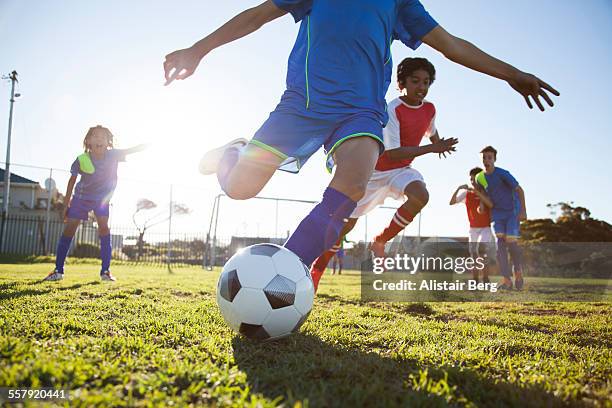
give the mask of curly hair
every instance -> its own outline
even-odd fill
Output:
[[[400,84],[404,84],[405,80],[413,73],[418,70],[423,70],[429,73],[430,79],[430,85],[435,81],[435,75],[436,73],[435,68],[432,63],[425,58],[415,57],[408,57],[403,60],[398,64],[397,69],[397,80]]]
[[[113,146],[114,137],[108,128],[98,125],[93,127],[89,128],[88,132],[87,132],[83,141],[83,146],[86,153],[90,151],[88,144],[88,139],[94,136],[97,132],[101,132],[105,136],[108,147],[112,148]]]

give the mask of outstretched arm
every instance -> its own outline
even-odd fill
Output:
[[[164,64],[165,77],[166,81],[165,85],[169,84],[176,79],[181,80],[190,76],[194,73],[203,57],[216,48],[245,36],[255,31],[265,24],[287,13],[287,12],[277,7],[271,0],[267,0],[259,5],[244,11],[234,17],[214,32],[199,41],[189,48],[175,51],[167,55]]]
[[[122,149],[122,151],[125,155],[129,155],[131,154],[140,152],[148,148],[149,146],[149,144],[141,144],[130,148],[124,149]]]
[[[444,139],[439,138],[437,132],[431,139],[432,143],[427,145],[419,146],[404,146],[386,151],[388,152],[388,157],[392,160],[399,160],[410,159],[430,153],[437,153],[441,154],[450,153],[456,150],[455,146],[458,142],[458,139],[454,138]]]
[[[549,85],[532,74],[526,73],[510,65],[487,54],[471,43],[467,41],[452,35],[445,30],[441,26],[437,26],[422,38],[422,41],[442,53],[447,58],[466,67],[505,81],[515,90],[523,96],[529,108],[533,107],[530,97],[536,104],[540,110],[544,112],[544,107],[539,98],[542,97],[551,107],[555,105],[546,91],[559,97],[559,92]]]

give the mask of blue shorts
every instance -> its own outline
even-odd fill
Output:
[[[496,214],[492,216],[492,223],[493,229],[496,235],[503,234],[508,237],[512,237],[517,238],[520,236],[520,223],[518,218],[518,214],[513,212],[509,212],[506,214]]]
[[[105,201],[87,200],[83,200],[75,197],[71,199],[70,206],[67,212],[67,218],[84,220],[88,220],[88,215],[90,211],[94,211],[94,214],[98,217],[109,217],[109,203]]]
[[[250,143],[269,151],[280,157],[283,161],[279,169],[293,173],[297,173],[307,160],[323,145],[326,155],[326,167],[330,173],[334,165],[333,154],[336,148],[347,139],[357,137],[370,137],[379,142],[381,154],[384,150],[381,122],[374,113],[366,112],[361,112],[349,114],[322,114],[296,108],[288,103],[281,102],[255,134]]]

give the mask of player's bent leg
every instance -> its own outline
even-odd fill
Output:
[[[224,192],[231,198],[238,200],[243,200],[251,198],[257,195],[267,183],[284,160],[272,152],[250,143],[241,153],[231,157],[228,151],[220,164],[217,174],[220,184]]]
[[[416,180],[407,184],[404,188],[404,193],[409,199],[400,206],[394,215],[389,225],[378,235],[374,239],[371,245],[371,249],[375,257],[385,257],[385,244],[396,236],[412,222],[414,218],[422,209],[427,203],[429,199],[429,195],[424,182]]]
[[[348,139],[339,146],[338,146],[334,154],[334,158],[337,166],[334,176],[329,187],[341,192],[352,200],[357,202],[364,196],[368,182],[371,176],[380,152],[379,142],[371,137],[364,136]]]
[[[409,184],[405,187],[404,192],[408,199],[402,206],[407,212],[411,213],[413,217],[415,216],[425,207],[429,200],[429,194],[424,182],[420,181],[416,181]]]
[[[344,225],[344,220],[350,216],[356,206],[356,202],[363,196],[370,176],[373,170],[380,151],[378,141],[365,136],[348,139],[336,148],[334,156],[337,167],[336,172],[329,187],[325,190],[322,200],[300,224],[285,245],[289,249],[299,256],[306,265],[311,264],[315,259],[336,242]]]

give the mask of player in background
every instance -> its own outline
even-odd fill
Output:
[[[407,227],[414,218],[428,202],[429,196],[423,177],[411,164],[416,157],[430,153],[444,154],[453,152],[458,141],[454,138],[448,139],[441,139],[435,125],[436,110],[434,104],[425,100],[427,94],[436,74],[434,66],[426,58],[406,58],[397,66],[397,82],[401,95],[389,103],[389,121],[383,132],[386,151],[380,157],[366,188],[366,193],[350,216],[342,231],[340,239],[332,248],[321,255],[311,266],[311,275],[316,288],[328,262],[345,235],[353,229],[358,219],[384,203],[386,198],[405,201],[398,209],[387,227],[375,237],[370,247],[375,257],[385,257],[385,244]],[[423,138],[430,138],[431,144],[420,146]]]
[[[487,255],[487,260],[482,271],[482,282],[489,283],[489,266],[491,262],[495,257],[495,242],[493,234],[491,230],[490,212],[491,202],[484,192],[484,188],[476,182],[476,176],[483,170],[479,167],[475,167],[469,171],[471,187],[465,184],[458,187],[450,199],[450,205],[454,205],[460,203],[465,203],[470,227],[469,230],[469,249],[470,257],[475,258],[480,257],[480,247],[484,244],[485,250],[483,255]],[[472,277],[477,283],[479,280],[479,272],[475,267],[472,271]]]
[[[520,222],[527,219],[525,196],[523,189],[509,171],[495,166],[498,151],[490,145],[481,150],[483,166],[486,168],[476,176],[476,180],[485,190],[490,202],[484,202],[491,207],[491,217],[494,231],[497,237],[497,260],[503,279],[499,289],[512,289],[512,283],[508,256],[508,252],[512,260],[515,287],[519,290],[523,288],[524,282],[522,271],[522,251],[518,244],[518,240],[520,236]]]
[[[83,141],[84,153],[78,156],[71,166],[71,176],[69,180],[64,201],[64,218],[65,227],[56,251],[56,268],[43,280],[48,281],[56,281],[64,278],[64,263],[73,238],[82,220],[88,220],[89,211],[93,211],[97,221],[100,244],[100,254],[102,263],[100,274],[101,279],[107,281],[117,280],[110,272],[110,266],[112,254],[111,236],[108,224],[109,216],[109,203],[117,184],[117,171],[118,163],[124,161],[127,155],[145,150],[146,145],[140,145],[127,149],[113,149],[114,137],[110,130],[99,125],[89,129]],[[80,179],[77,184],[77,178],[80,174]]]

